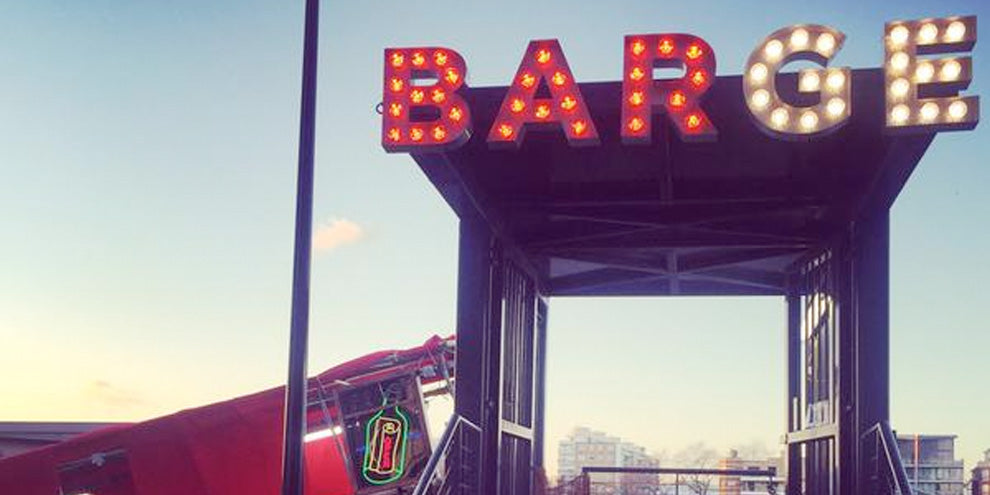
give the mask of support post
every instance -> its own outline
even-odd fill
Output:
[[[534,385],[533,449],[532,462],[534,476],[539,476],[541,484],[545,476],[544,448],[545,442],[545,414],[546,392],[546,364],[547,342],[547,316],[548,306],[546,300],[537,294],[536,298],[535,345],[535,353],[534,366],[535,370]],[[534,479],[531,486],[538,486],[538,480]]]
[[[787,314],[787,432],[792,433],[801,430],[801,421],[800,400],[802,373],[801,361],[803,357],[801,353],[801,300],[799,288],[793,282],[786,298]],[[788,443],[786,447],[787,453],[785,460],[786,464],[786,485],[785,494],[790,495],[801,493],[801,467],[800,444]]]
[[[306,0],[302,85],[295,227],[295,237],[288,377],[285,397],[282,468],[282,495],[302,495],[304,487],[304,461],[303,438],[306,426],[305,417],[307,386],[308,325],[310,294],[310,277],[315,131],[319,0]]]
[[[856,438],[879,422],[890,420],[889,401],[890,358],[889,349],[890,332],[889,325],[889,212],[886,207],[880,206],[855,224],[854,236],[853,279],[853,295],[855,303],[855,398],[856,402],[855,427]],[[869,488],[869,475],[861,442],[857,441],[856,450],[857,481],[855,492],[862,493]]]
[[[455,411],[481,428],[480,457],[480,494],[495,494],[498,483],[499,449],[500,360],[501,340],[501,276],[496,244],[491,229],[479,215],[465,216],[460,220],[457,315],[457,348],[456,375],[458,383],[455,404]]]

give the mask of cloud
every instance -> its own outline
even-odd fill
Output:
[[[87,384],[83,392],[84,396],[87,400],[98,404],[104,406],[115,408],[127,408],[141,406],[145,405],[147,401],[138,393],[120,388],[104,380],[95,380]]]
[[[361,240],[365,237],[365,229],[358,224],[350,220],[344,219],[334,219],[320,224],[316,227],[313,238],[313,249],[317,252],[329,252],[342,245],[355,243]]]

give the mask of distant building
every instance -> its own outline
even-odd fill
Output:
[[[897,440],[900,453],[913,492],[923,495],[965,495],[963,461],[956,459],[954,449],[955,435],[899,435]]]
[[[972,471],[972,495],[990,495],[990,448],[984,452],[984,459],[978,462]]]
[[[719,461],[719,470],[737,470],[766,471],[772,468],[777,472],[772,478],[764,475],[754,476],[719,476],[719,495],[765,495],[771,492],[770,487],[773,486],[775,493],[784,494],[785,477],[783,457],[776,457],[756,460],[739,458],[737,451],[731,450],[729,456]]]
[[[80,423],[58,422],[0,422],[0,458],[9,457],[42,447],[58,443],[72,437],[104,427],[113,425],[115,423]]]
[[[558,465],[558,476],[563,483],[580,476],[584,467],[659,467],[659,461],[646,453],[644,448],[598,431],[583,427],[578,427],[566,438],[560,442]],[[657,475],[647,474],[621,473],[623,474],[595,474],[590,494],[601,494],[626,495],[649,493],[648,487],[658,487],[659,480]]]

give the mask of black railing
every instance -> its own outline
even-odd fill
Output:
[[[631,467],[603,467],[582,467],[582,474],[578,477],[562,483],[547,491],[548,495],[590,495],[600,493],[646,495],[658,495],[710,491],[715,488],[706,486],[711,482],[711,476],[758,478],[765,478],[765,489],[768,494],[776,494],[778,485],[782,484],[782,480],[778,480],[776,468],[760,469],[721,469],[687,468]],[[594,474],[613,475],[611,479],[595,479]],[[666,482],[661,482],[660,476],[674,477]]]
[[[864,464],[861,468],[865,470],[866,477],[872,485],[869,493],[880,495],[912,495],[912,490],[900,454],[895,436],[888,422],[884,421],[877,424],[865,432],[861,439]]]
[[[480,492],[480,428],[458,414],[453,414],[437,446],[424,469],[414,490],[413,495],[475,495]]]

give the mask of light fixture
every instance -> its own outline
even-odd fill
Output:
[[[905,97],[910,89],[910,84],[908,80],[904,78],[898,78],[891,83],[890,92],[893,97],[897,99],[901,99]]]
[[[891,42],[898,46],[905,44],[907,42],[910,35],[908,28],[902,25],[895,26],[890,31],[889,35]]]
[[[891,120],[896,124],[902,124],[906,122],[910,115],[910,110],[908,106],[904,104],[899,104],[894,106],[891,112]]]
[[[945,34],[945,41],[951,43],[963,40],[967,31],[965,23],[961,21],[952,21],[947,28]]]
[[[910,62],[910,57],[904,52],[895,52],[890,58],[890,66],[894,69],[898,71],[902,71],[906,69]]]
[[[925,44],[929,44],[935,42],[938,34],[938,28],[935,24],[931,23],[924,23],[918,32],[918,39],[920,43]]]
[[[920,117],[923,122],[930,122],[935,120],[938,116],[940,111],[938,104],[932,102],[928,102],[923,104],[920,111]]]
[[[343,427],[336,425],[331,427],[306,433],[304,437],[304,442],[308,443],[335,436],[343,433]]]
[[[954,120],[959,120],[966,116],[968,110],[968,106],[965,101],[957,100],[950,104],[948,111],[949,117]]]
[[[951,81],[957,79],[962,71],[961,65],[958,61],[954,60],[950,60],[945,62],[940,71],[942,79]]]
[[[850,116],[851,86],[849,79],[851,73],[848,68],[806,69],[800,71],[796,80],[796,88],[799,93],[816,97],[817,101],[809,105],[806,98],[793,102],[785,101],[778,90],[776,74],[788,63],[799,60],[821,63],[826,66],[841,48],[845,38],[842,33],[828,26],[805,24],[782,28],[772,33],[751,53],[744,72],[743,89],[750,112],[763,131],[774,136],[789,139],[805,139],[809,136],[831,132],[845,124]],[[791,93],[783,92],[785,96]]]

